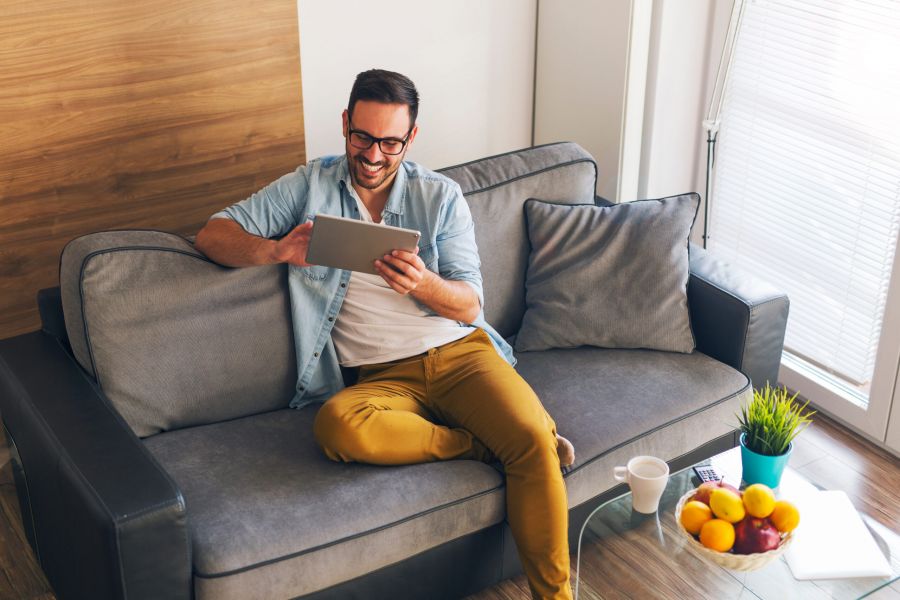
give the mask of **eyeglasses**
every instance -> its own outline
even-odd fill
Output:
[[[349,141],[352,146],[359,149],[369,149],[373,144],[377,143],[381,152],[386,155],[397,155],[401,153],[408,142],[409,137],[412,131],[412,126],[409,131],[403,139],[390,137],[386,138],[377,138],[370,135],[368,133],[350,128],[349,131]]]

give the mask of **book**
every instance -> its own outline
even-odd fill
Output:
[[[865,577],[887,577],[892,574],[891,567],[880,548],[844,491],[818,491],[800,497],[796,503],[800,512],[800,523],[793,535],[794,539],[785,553],[785,559],[795,578],[799,580]]]

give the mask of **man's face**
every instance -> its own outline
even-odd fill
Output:
[[[343,112],[343,132],[350,173],[355,185],[377,192],[384,190],[390,186],[399,167],[417,132],[417,126],[410,132],[409,114],[408,107],[403,104],[388,104],[372,101],[359,100],[355,103],[351,122],[348,111]],[[407,140],[400,153],[395,155],[385,154],[376,142],[366,149],[356,147],[350,143],[350,130],[375,138],[388,138],[392,140]],[[382,144],[390,151],[390,145],[400,146],[387,141]]]

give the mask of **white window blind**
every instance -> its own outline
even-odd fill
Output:
[[[785,343],[786,350],[864,392],[872,376],[900,223],[900,2],[887,0],[748,0],[724,99],[713,180],[708,246],[719,256],[774,283],[789,294],[791,305]]]

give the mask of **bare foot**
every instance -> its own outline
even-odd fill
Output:
[[[557,434],[556,437],[558,444],[557,450],[561,467],[567,467],[573,464],[575,460],[575,450],[573,444],[567,439]]]

